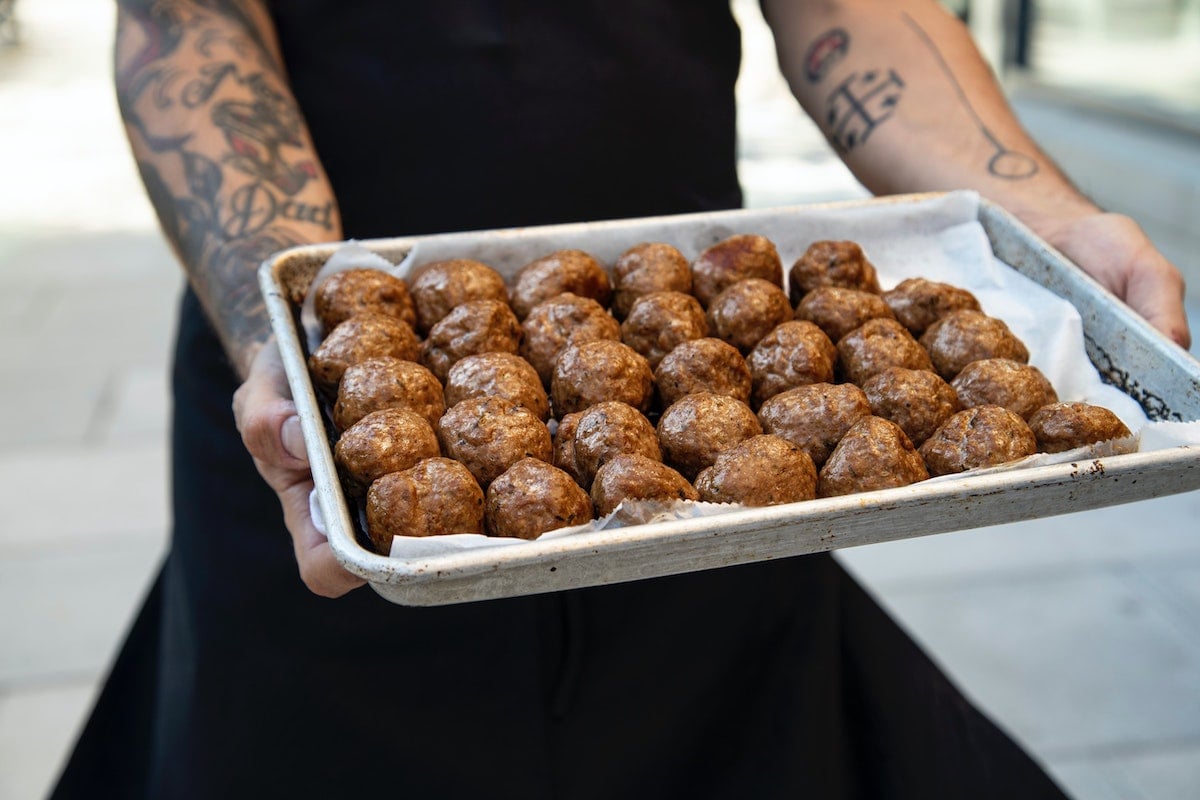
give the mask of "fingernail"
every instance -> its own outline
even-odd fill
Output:
[[[301,425],[298,416],[293,415],[285,420],[281,429],[281,441],[287,453],[293,457],[302,460],[306,460],[306,452]]]

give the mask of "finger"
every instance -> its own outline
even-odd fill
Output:
[[[276,370],[269,354],[278,350],[270,345],[263,349],[253,363],[247,379],[235,393],[233,405],[237,426],[247,450],[266,467],[293,471],[306,469],[308,462],[299,420],[293,403],[285,393],[286,379],[281,389],[278,377],[281,372]],[[274,484],[270,475],[263,475]]]
[[[338,598],[364,585],[366,581],[345,570],[337,560],[327,541],[322,541],[314,547],[302,552],[297,547],[296,556],[301,578],[307,588],[313,593],[325,598]]]
[[[284,511],[285,522],[293,540],[294,550],[301,578],[309,590],[321,596],[332,598],[339,597],[365,584],[363,579],[345,570],[337,560],[326,538],[314,525],[309,510],[309,497],[313,484],[309,481],[295,484],[279,494]]]
[[[1158,330],[1185,349],[1190,347],[1191,337],[1184,304],[1184,283],[1178,272],[1172,268],[1165,271],[1146,269],[1131,276],[1126,288],[1126,302]]]

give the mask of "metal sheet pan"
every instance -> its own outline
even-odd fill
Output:
[[[442,605],[621,582],[984,526],[1108,506],[1200,488],[1200,448],[1182,447],[922,483],[895,489],[766,508],[746,509],[716,516],[649,524],[425,558],[402,559],[380,556],[359,545],[351,511],[339,486],[323,412],[308,376],[299,306],[315,274],[338,248],[338,243],[295,248],[275,255],[261,266],[260,281],[304,430],[320,508],[334,554],[349,571],[365,578],[382,597],[404,605]],[[998,258],[1075,305],[1082,316],[1087,353],[1104,377],[1140,403],[1152,420],[1200,420],[1200,363],[1166,339],[1000,208],[981,200],[977,216]],[[360,243],[396,264],[412,254],[417,265],[450,256],[481,258],[508,276],[533,257],[558,248],[580,247],[609,262],[634,242],[655,238],[675,243],[688,256],[733,233],[755,231],[773,239],[785,257],[808,244],[789,241],[796,220],[878,204],[915,208],[933,196],[921,195],[839,204],[725,212],[367,241]],[[917,234],[923,223],[918,213],[909,222]]]

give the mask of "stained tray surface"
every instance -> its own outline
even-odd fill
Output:
[[[391,601],[408,605],[440,605],[627,581],[1072,512],[1200,488],[1200,448],[1186,446],[1001,472],[940,479],[889,490],[548,538],[511,545],[456,550],[412,548],[404,559],[377,555],[358,544],[352,513],[339,486],[323,412],[308,376],[301,309],[304,296],[324,265],[344,246],[331,244],[291,249],[266,260],[259,278],[304,430],[315,481],[314,502],[338,561]],[[449,257],[478,258],[510,277],[529,260],[561,248],[583,248],[607,263],[638,241],[666,241],[692,259],[707,246],[736,233],[760,233],[775,242],[787,267],[816,239],[850,239],[860,242],[885,279],[918,274],[962,285],[980,294],[985,310],[1013,322],[992,308],[998,273],[1011,297],[1010,269],[1070,302],[1078,312],[1077,334],[1052,332],[1054,339],[1075,335],[1105,382],[1119,387],[1118,402],[1153,420],[1200,420],[1200,365],[1000,209],[969,193],[949,193],[813,206],[749,210],[366,241],[357,244],[397,266],[396,273],[412,276],[425,264]],[[1064,399],[1080,399],[1074,387],[1054,382]],[[943,258],[950,277],[929,264]]]

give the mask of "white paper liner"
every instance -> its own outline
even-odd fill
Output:
[[[1057,454],[1039,454],[1007,464],[943,477],[953,478],[1103,457],[1120,453],[1159,450],[1183,445],[1200,446],[1200,422],[1149,422],[1141,406],[1122,391],[1104,382],[1086,354],[1081,318],[1072,304],[996,259],[978,217],[979,197],[974,192],[954,192],[927,200],[903,204],[881,204],[807,211],[795,224],[813,228],[815,238],[843,238],[858,241],[877,270],[882,288],[888,290],[906,278],[921,277],[966,288],[978,298],[985,313],[1005,321],[1030,350],[1029,363],[1041,369],[1063,401],[1080,401],[1108,407],[1135,433],[1134,437]],[[434,537],[393,537],[392,558],[424,558],[473,548],[521,545],[527,540],[466,534]],[[338,249],[313,279],[313,287],[331,273],[358,267],[379,268],[402,277],[417,263],[416,247],[396,266],[356,242],[349,242]],[[672,506],[634,512],[654,518],[673,519],[732,512],[742,507],[736,505],[681,502]],[[621,509],[594,523],[542,534],[541,540],[627,524],[629,509]],[[321,333],[312,312],[311,291],[301,315],[311,348],[319,344]],[[803,253],[780,250],[785,266]],[[431,244],[429,258],[450,257]],[[663,241],[676,244],[690,257],[695,256],[664,232]],[[314,492],[311,502],[316,523],[319,511]],[[636,242],[623,242],[620,251]]]

